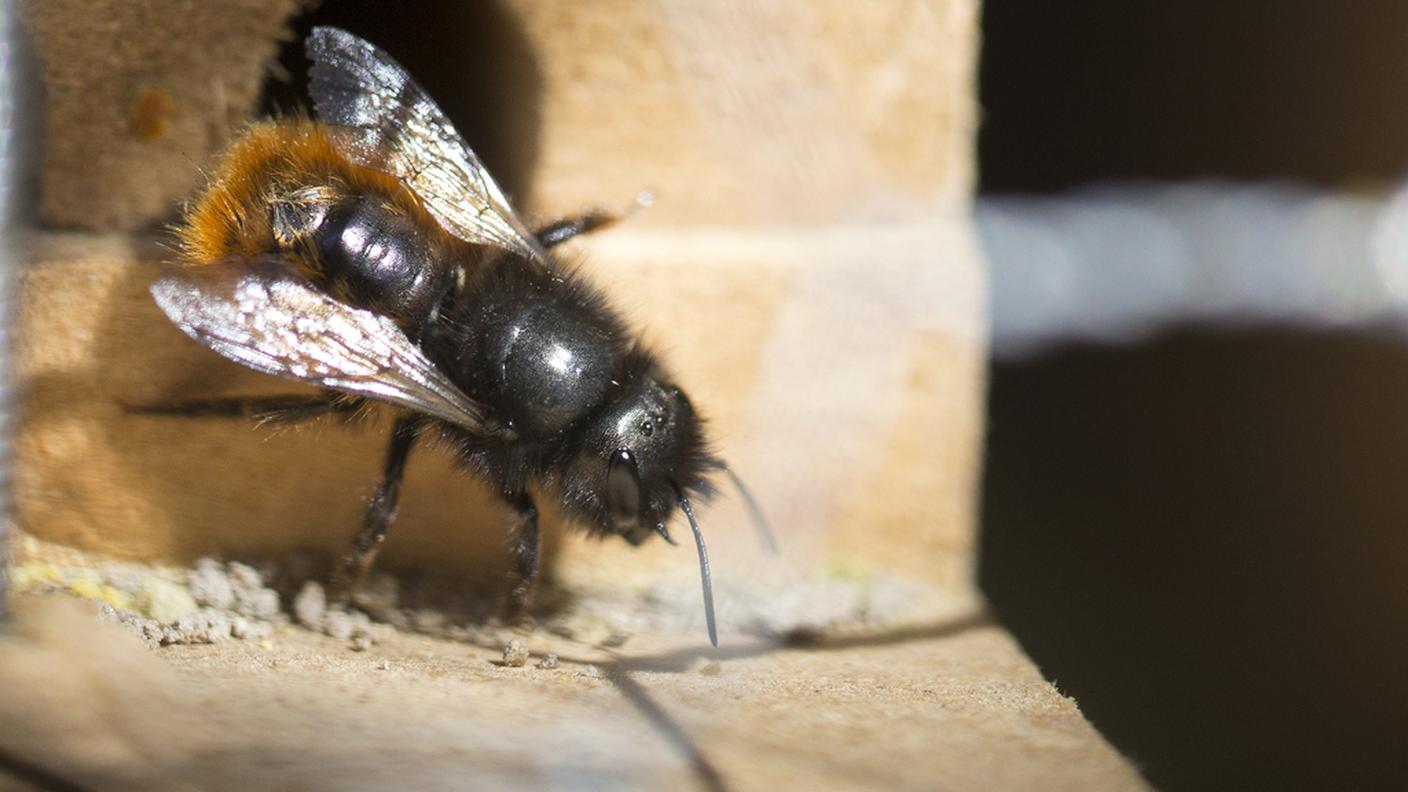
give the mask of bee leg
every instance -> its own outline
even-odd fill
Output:
[[[576,236],[594,231],[614,224],[632,215],[637,210],[651,206],[656,199],[652,191],[644,190],[636,195],[634,200],[630,205],[620,212],[601,209],[596,209],[556,221],[536,231],[534,236],[544,248],[551,248]]]
[[[305,395],[288,395],[200,399],[162,404],[127,406],[126,410],[131,413],[175,417],[212,418],[251,418],[260,422],[281,423],[293,423],[333,413],[348,413],[356,411],[361,405],[361,399],[351,399],[335,394]]]
[[[509,497],[510,503],[517,512],[519,519],[515,537],[515,566],[513,574],[514,585],[505,604],[505,618],[511,622],[521,616],[528,603],[539,572],[540,540],[537,509],[530,495],[524,491]]]
[[[614,224],[623,218],[621,214],[604,210],[595,210],[556,221],[536,231],[535,235],[540,244],[545,248],[550,248],[567,241],[576,236],[594,231]]]
[[[424,423],[418,416],[403,415],[395,422],[385,461],[383,479],[368,505],[361,528],[334,571],[331,590],[335,600],[346,601],[370,568],[381,548],[396,513],[400,487],[409,454]]]

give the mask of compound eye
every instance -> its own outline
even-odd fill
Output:
[[[607,504],[614,524],[618,530],[624,532],[637,526],[639,522],[641,503],[641,487],[636,461],[627,449],[617,449],[612,455],[609,464],[606,491]]]

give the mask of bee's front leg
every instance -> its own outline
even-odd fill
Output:
[[[588,233],[616,223],[620,218],[619,214],[597,210],[559,220],[537,230],[534,235],[544,248],[550,248],[567,241],[576,236]]]
[[[515,564],[513,576],[514,584],[505,605],[505,618],[511,622],[521,616],[530,600],[533,588],[539,573],[540,539],[537,508],[528,492],[521,492],[509,497],[510,504],[517,512],[519,519],[515,532]]]
[[[424,424],[423,419],[414,415],[403,415],[397,419],[393,428],[385,462],[383,480],[368,504],[361,529],[333,572],[332,589],[333,599],[346,602],[369,570],[380,550],[396,514],[400,488],[409,454]]]
[[[654,196],[649,190],[638,193],[633,203],[623,211],[614,211],[602,209],[595,209],[573,216],[561,219],[535,231],[534,235],[543,248],[551,248],[577,236],[595,231],[616,224],[640,209],[651,205],[654,201]]]

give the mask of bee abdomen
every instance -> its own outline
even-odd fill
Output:
[[[431,240],[410,218],[377,196],[367,195],[330,206],[320,206],[292,222],[304,222],[303,234],[291,234],[290,238],[306,235],[319,262],[319,272],[327,289],[352,303],[384,314],[413,329],[421,328],[449,287],[449,274]],[[276,234],[282,218],[275,216]]]

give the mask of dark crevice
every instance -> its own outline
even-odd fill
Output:
[[[1400,328],[1249,329],[1217,331],[1194,327],[1125,346],[1068,345],[1037,358],[996,362],[992,370],[982,520],[981,582],[993,605],[1046,675],[1075,697],[1092,722],[1159,787],[1166,790],[1392,788],[1407,776],[1408,650],[1408,349]],[[1408,4],[1387,0],[1348,4],[1331,2],[1100,0],[1075,4],[984,0],[980,99],[984,113],[978,144],[984,193],[1049,193],[1112,180],[1295,180],[1334,189],[1401,179],[1408,164],[1408,46]],[[1137,240],[1123,251],[1126,279],[1158,271]],[[1326,269],[1319,290],[1349,289],[1347,269]],[[1245,256],[1286,254],[1268,244],[1246,246]],[[1331,226],[1336,220],[1306,211],[1306,221]]]
[[[311,111],[306,89],[307,62],[301,44],[314,25],[342,27],[388,52],[408,70],[440,106],[511,198],[520,203],[531,199],[529,178],[537,158],[541,78],[531,46],[514,17],[494,0],[432,0],[409,3],[390,3],[373,0],[328,0],[292,22],[292,36],[266,86],[262,105],[265,116]]]

